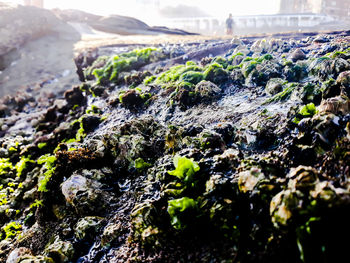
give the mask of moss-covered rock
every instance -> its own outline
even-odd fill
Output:
[[[56,238],[53,243],[48,245],[45,250],[46,255],[54,260],[54,262],[63,263],[70,262],[72,259],[74,255],[74,248],[71,242],[67,241],[62,241],[58,239],[60,238]]]
[[[76,224],[74,228],[75,230],[75,237],[80,240],[85,239],[87,239],[93,237],[102,227],[102,222],[103,218],[99,217],[89,216],[88,217],[84,217],[80,219],[79,220]]]
[[[274,95],[282,91],[283,89],[284,84],[288,83],[284,80],[280,78],[273,78],[269,80],[266,85],[265,90],[268,94],[273,95]]]
[[[201,81],[195,86],[195,90],[194,91],[199,98],[200,101],[203,102],[208,103],[214,101],[222,95],[221,93],[221,89],[213,83],[209,81]]]

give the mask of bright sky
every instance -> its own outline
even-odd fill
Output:
[[[154,2],[158,2],[161,7],[169,5],[175,6],[179,4],[190,5],[195,5],[199,7],[205,12],[214,16],[225,17],[230,13],[234,15],[245,15],[268,14],[278,13],[280,0],[201,0],[113,0],[99,0],[95,1],[81,0],[44,0],[45,8],[49,8],[49,9],[57,7],[61,9],[78,9],[92,13],[104,15],[115,14],[134,16],[145,20],[149,20],[153,17],[155,20],[155,7],[150,3]],[[23,3],[23,0],[14,0],[9,2]],[[149,3],[144,5],[141,3]]]

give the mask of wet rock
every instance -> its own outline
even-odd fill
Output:
[[[260,39],[262,40],[258,40],[253,43],[251,47],[251,50],[256,53],[264,53],[268,52],[270,46],[269,45],[268,41],[265,39]]]
[[[129,74],[124,77],[125,84],[129,86],[131,85],[136,86],[142,83],[145,78],[150,76],[152,75],[149,71],[145,71],[143,72],[136,72]]]
[[[196,95],[192,87],[179,87],[174,97],[174,100],[178,103],[182,110],[185,110],[190,107],[194,105],[196,101]]]
[[[120,224],[108,224],[104,229],[103,233],[101,237],[101,244],[103,247],[108,246],[115,240],[117,239],[121,232],[121,228]]]
[[[49,257],[50,257],[55,261],[53,262],[62,263],[70,262],[72,259],[74,255],[74,248],[71,242],[67,241],[62,241],[57,237],[53,243],[48,246],[45,250],[45,254]]]
[[[78,214],[84,215],[89,214],[99,214],[104,211],[108,207],[108,203],[112,196],[100,189],[102,186],[99,182],[93,181],[82,176],[77,173],[75,173],[64,182],[61,186],[62,192],[67,202],[73,206],[76,210]]]
[[[205,102],[208,103],[212,101],[217,99],[221,94],[221,89],[213,83],[209,81],[201,81],[196,85],[195,90],[196,95],[199,96],[201,102]]]
[[[201,146],[204,149],[213,149],[217,148],[223,150],[225,149],[226,145],[222,138],[219,134],[212,131],[206,130],[204,130],[198,135]]]
[[[312,41],[315,43],[319,43],[317,44],[322,43],[326,43],[330,41],[329,39],[323,36],[319,36],[317,37]]]
[[[85,98],[79,86],[76,86],[71,89],[72,90],[67,90],[64,94],[64,96],[68,104],[72,107],[75,105],[79,105],[79,106],[84,104],[85,102]]]
[[[94,154],[97,158],[102,159],[104,158],[107,150],[102,138],[98,138],[94,137],[95,138],[92,138],[86,142],[86,146],[89,150],[89,151],[94,153]]]
[[[21,262],[22,258],[26,256],[32,256],[32,251],[29,249],[24,247],[20,247],[13,250],[9,255],[7,259],[6,263],[16,263]]]
[[[97,48],[90,48],[92,49],[83,50],[85,51],[79,53],[78,55],[74,57],[74,61],[77,68],[77,72],[80,81],[85,81],[85,78],[84,71],[87,67],[91,66],[94,61],[98,58],[98,52]]]
[[[350,101],[347,97],[337,96],[337,97],[326,99],[327,100],[322,100],[321,104],[318,108],[319,113],[332,113],[336,115],[340,114],[341,115],[345,115],[349,113],[350,111]]]
[[[241,70],[239,69],[233,69],[230,76],[233,81],[240,84],[244,83],[245,79],[243,74]]]
[[[340,73],[336,80],[337,84],[341,85],[341,87],[342,93],[349,97],[350,97],[350,71],[345,71],[341,73]]]
[[[322,88],[321,86],[322,92],[322,98],[326,99],[329,98],[334,97],[340,95],[341,91],[340,84],[339,86],[333,78],[329,79],[329,80],[322,83]]]
[[[295,62],[299,60],[303,60],[306,59],[306,56],[304,52],[299,48],[296,49],[296,50],[291,53],[290,58],[293,62]]]
[[[276,227],[283,226],[287,226],[292,219],[293,215],[300,207],[302,203],[300,201],[302,198],[302,193],[298,191],[293,191],[288,189],[281,192],[274,196],[270,204],[270,212],[272,219],[272,221]]]
[[[24,255],[26,256],[22,256],[16,259],[16,261],[12,261],[12,262],[21,263],[55,263],[55,262],[52,258],[43,256],[36,256]]]
[[[265,89],[268,94],[273,95],[274,95],[282,91],[283,90],[283,86],[286,82],[286,81],[280,78],[271,78],[267,83]]]
[[[74,228],[75,232],[75,237],[80,240],[85,239],[92,239],[101,228],[102,226],[102,222],[103,218],[99,217],[90,216],[82,218],[77,222],[77,223]]]
[[[317,76],[323,81],[328,79],[331,77],[335,78],[342,72],[350,69],[350,63],[345,60],[340,58],[332,59],[331,59],[327,57],[316,58],[309,66],[309,69],[312,74]]]
[[[260,181],[264,179],[265,177],[260,168],[254,167],[247,171],[240,172],[237,176],[238,176],[238,184],[240,191],[242,191],[244,193],[251,191],[253,191]]]
[[[308,75],[308,70],[309,70],[306,63],[302,61],[297,61],[296,63],[288,64],[284,67],[283,71],[283,75],[284,75],[287,81],[292,82],[297,82],[304,78]]]
[[[99,116],[91,115],[86,115],[88,116],[84,116],[81,121],[83,129],[84,129],[86,133],[89,133],[93,131],[101,122],[101,118]]]
[[[131,109],[135,109],[139,107],[143,106],[143,100],[139,93],[136,90],[132,89],[123,94],[121,97],[121,103],[127,108]]]
[[[298,166],[297,168],[293,168],[290,172],[288,176],[291,180],[289,182],[288,186],[290,189],[303,191],[304,190],[309,190],[313,188],[315,188],[314,187],[318,181],[317,172],[315,168],[303,166]]]

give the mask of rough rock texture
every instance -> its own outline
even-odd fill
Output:
[[[272,262],[345,262],[348,257],[348,243],[343,240],[350,235],[350,158],[350,120],[349,87],[350,39],[347,31],[297,39],[236,39],[231,42],[209,42],[128,49],[116,48],[107,56],[97,58],[100,51],[83,53],[76,61],[85,83],[69,88],[63,95],[32,96],[31,91],[1,98],[0,139],[0,261],[61,262]],[[303,59],[290,59],[298,48],[304,53]]]

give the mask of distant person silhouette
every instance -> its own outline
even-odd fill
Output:
[[[229,16],[226,20],[226,31],[227,35],[232,35],[233,33],[233,28],[234,22],[232,18],[232,14],[229,14]]]

